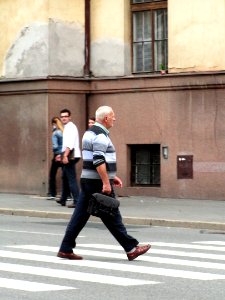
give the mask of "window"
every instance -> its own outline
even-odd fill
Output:
[[[149,0],[151,1],[141,0],[133,0],[131,6],[132,13],[133,39],[132,43],[133,45],[133,73],[149,72],[153,73],[158,72],[164,67],[166,70],[168,67],[168,46],[167,11],[167,1]]]
[[[152,144],[150,145],[130,145],[131,157],[131,186],[160,186],[160,144]]]

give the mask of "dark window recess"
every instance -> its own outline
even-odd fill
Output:
[[[131,155],[131,186],[160,186],[160,144],[151,144],[149,145],[130,145]]]
[[[193,179],[193,155],[180,155],[182,156],[177,156],[177,179]]]

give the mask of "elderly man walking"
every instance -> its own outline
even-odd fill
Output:
[[[114,146],[109,137],[109,130],[113,125],[116,119],[113,109],[108,106],[100,106],[96,112],[96,121],[94,125],[86,131],[83,137],[82,144],[83,167],[81,175],[81,191],[76,208],[67,227],[61,246],[57,255],[57,257],[76,260],[84,258],[72,252],[76,245],[76,238],[87,222],[90,216],[90,215],[87,211],[89,200],[93,193],[103,193],[115,198],[113,187],[114,186],[122,187],[122,182],[120,178],[116,176],[116,154]],[[133,260],[148,251],[151,246],[147,245],[140,246],[138,241],[127,233],[127,230],[122,222],[122,218],[119,209],[118,209],[115,216],[110,216],[102,215],[101,219],[107,228],[123,248],[126,253],[128,260]]]

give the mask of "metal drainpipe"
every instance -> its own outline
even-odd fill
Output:
[[[85,0],[85,58],[84,73],[84,77],[89,77],[91,76],[90,67],[90,16],[90,0]]]
[[[91,77],[90,64],[90,16],[91,18],[90,9],[90,0],[85,0],[85,56],[84,73],[84,77]],[[85,95],[86,117],[85,115],[85,130],[87,127],[87,125],[89,117],[89,98],[90,94],[87,92]]]

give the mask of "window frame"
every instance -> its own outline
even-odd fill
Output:
[[[149,70],[150,71],[134,71],[134,64],[135,66],[134,59],[134,31],[133,14],[136,12],[140,12],[149,11],[153,15],[153,10],[167,9],[168,5],[168,1],[166,0],[162,0],[151,2],[132,3],[132,0],[131,1],[131,24],[132,28],[131,33],[131,37],[132,43],[131,43],[132,63],[132,74],[144,74],[148,73],[152,74],[156,74],[160,72],[160,70],[155,70],[156,61],[155,60],[155,48],[154,50],[155,44],[154,21],[154,18],[152,18],[152,27],[151,25],[152,30],[151,34],[152,40],[152,61],[153,71]],[[168,59],[168,34],[167,36],[167,61]],[[166,62],[165,68],[167,71],[168,67],[168,62]]]
[[[161,153],[160,155],[161,149],[161,145],[159,144],[130,144],[129,146],[128,144],[130,155],[130,186],[133,187],[160,187],[161,185]],[[135,170],[137,169],[141,170],[144,165],[149,165],[149,172],[150,176],[149,179],[149,183],[140,183],[136,182],[136,177],[140,176],[137,172],[133,172],[134,168]],[[136,160],[137,159],[136,154],[137,156],[138,151],[148,151],[150,159],[149,162],[143,162],[141,163]],[[157,175],[159,176],[158,183],[156,183]],[[155,161],[155,157],[157,157],[158,161],[158,162]],[[155,174],[155,176],[153,175],[151,174]],[[158,173],[154,172],[157,171]],[[135,155],[135,160],[134,158]],[[155,166],[157,165],[158,167]]]

